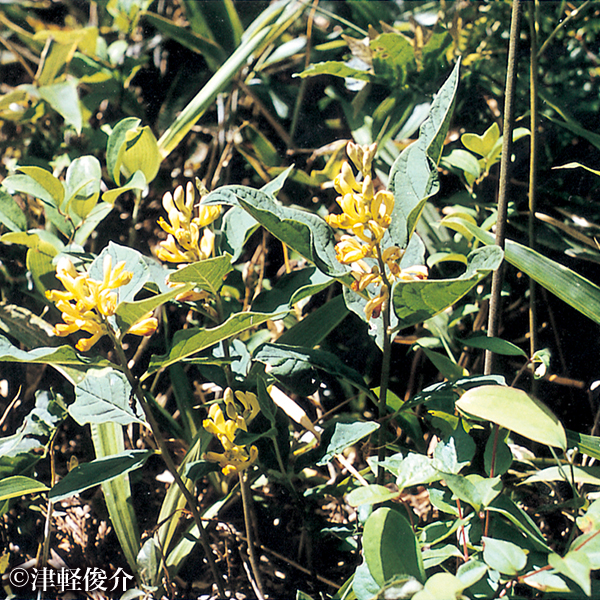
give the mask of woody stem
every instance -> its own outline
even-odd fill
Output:
[[[107,324],[108,334],[112,342],[121,368],[128,380],[136,397],[143,409],[146,419],[149,424],[163,459],[176,484],[185,498],[199,533],[199,538],[218,590],[220,598],[226,598],[226,593],[222,576],[214,560],[213,554],[197,506],[196,499],[184,483],[172,458],[155,418],[147,401],[143,390],[138,379],[132,373],[128,366],[128,362],[121,344],[111,327]]]

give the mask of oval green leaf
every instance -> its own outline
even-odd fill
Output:
[[[503,574],[512,576],[516,575],[525,567],[527,560],[527,554],[517,545],[507,541],[487,537],[483,537],[482,540],[484,544],[483,559],[489,566]]]
[[[363,539],[364,556],[370,572],[377,583],[381,586],[395,575],[411,575],[421,582],[425,581],[425,573],[420,549],[410,524],[400,513],[390,508],[384,507],[374,511],[365,524]]]
[[[567,442],[565,430],[555,415],[537,399],[531,397],[521,390],[500,386],[481,386],[467,391],[456,403],[457,408],[468,415],[492,422],[527,438],[548,445],[566,450]]]
[[[394,491],[384,486],[378,485],[361,486],[353,490],[347,495],[347,500],[350,505],[356,507],[363,505],[370,505],[390,500],[399,496],[400,492]]]

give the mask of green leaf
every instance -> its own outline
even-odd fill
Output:
[[[73,240],[75,244],[83,246],[89,237],[93,232],[101,221],[112,211],[113,205],[103,201],[95,205],[89,214],[86,215],[85,220],[78,226]]]
[[[423,555],[424,568],[428,569],[439,565],[449,558],[463,558],[463,553],[455,546],[451,544],[447,544],[441,547],[424,549],[422,557]]]
[[[566,450],[567,444],[565,431],[561,423],[551,411],[538,400],[529,396],[521,390],[502,386],[481,386],[467,391],[456,403],[457,408],[469,415],[492,422],[527,438],[538,442]]]
[[[568,268],[516,242],[507,239],[505,249],[505,256],[506,260],[542,286],[592,320],[600,325],[600,287]],[[446,218],[441,223],[452,229],[463,227],[483,243],[487,245],[495,245],[495,239],[493,235],[462,219],[452,218]]]
[[[161,154],[163,158],[169,155],[205,112],[212,105],[218,94],[226,90],[254,53],[265,47],[296,21],[305,6],[301,2],[276,2],[261,13],[247,29],[245,33],[245,38],[229,58],[180,113],[175,121],[163,134],[158,142]]]
[[[372,600],[378,593],[381,586],[375,580],[371,574],[368,566],[363,557],[363,561],[357,568],[354,575],[352,585],[352,590],[356,596],[357,600]]]
[[[78,134],[81,133],[83,121],[82,116],[77,89],[77,83],[74,79],[64,82],[43,86],[38,89],[40,97],[44,100],[57,112],[62,116],[66,124],[70,125],[76,130]]]
[[[484,561],[492,568],[506,575],[514,576],[524,569],[527,561],[527,554],[517,545],[507,541],[486,537],[482,537],[482,541],[484,546],[483,557]]]
[[[176,297],[178,295],[186,292],[193,288],[193,284],[185,284],[166,292],[149,297],[143,300],[128,302],[121,302],[116,311],[117,324],[120,330],[124,333],[134,324],[156,308]]]
[[[379,35],[370,41],[370,48],[372,52],[372,61],[374,70],[376,75],[393,83],[393,85],[400,87],[405,85],[407,73],[410,69],[414,68],[415,58],[415,52],[411,43],[406,37],[399,33],[395,32],[387,32]]]
[[[470,560],[465,563],[461,564],[457,570],[456,575],[463,583],[466,589],[467,588],[476,583],[488,572],[488,566],[484,563],[476,559],[471,558]]]
[[[326,449],[325,454],[317,463],[318,466],[325,465],[332,460],[334,456],[341,453],[347,448],[355,444],[379,428],[379,424],[372,422],[364,422],[357,421],[350,423],[339,422],[335,423],[332,437]]]
[[[392,166],[389,177],[389,189],[393,193],[395,201],[389,233],[394,244],[404,248],[412,235],[427,199],[438,191],[439,186],[437,180],[436,166],[440,159],[443,142],[449,128],[454,100],[458,84],[460,63],[458,62],[448,79],[439,91],[432,104],[428,118],[421,125],[418,141],[407,147],[396,160]]]
[[[449,573],[435,573],[425,582],[424,589],[418,592],[413,596],[413,600],[459,600],[463,598],[462,592],[466,587],[462,581],[457,577]]]
[[[169,274],[169,282],[174,283],[192,283],[197,287],[214,295],[218,293],[223,283],[225,276],[233,270],[231,255],[227,254],[219,257],[206,259],[202,261],[190,264]]]
[[[27,494],[32,494],[46,491],[50,489],[44,484],[31,478],[23,476],[14,476],[5,478],[0,481],[0,502],[11,498],[20,497]]]
[[[9,177],[4,180],[3,185],[39,198],[47,203],[57,207],[61,205],[64,198],[65,192],[62,182],[55,177],[52,173],[43,168],[32,166],[25,166],[18,169],[25,174],[25,178],[17,175]]]
[[[549,555],[548,559],[549,565],[555,569],[560,573],[564,575],[578,584],[587,596],[591,596],[591,580],[590,576],[591,566],[589,560],[583,551],[570,551],[562,558],[557,554],[553,553]]]
[[[247,241],[259,226],[256,220],[249,214],[239,206],[232,206],[225,214],[222,220],[221,236],[220,246],[222,250],[232,255],[231,262],[236,262],[240,257]]]
[[[577,447],[579,451],[593,458],[600,459],[600,437],[596,436],[591,436],[572,431],[567,429],[567,438],[569,443],[569,447]]]
[[[347,268],[340,264],[336,257],[334,231],[320,216],[306,211],[281,205],[269,193],[244,186],[224,186],[202,198],[202,204],[229,204],[241,206],[268,231],[302,256],[313,263],[327,275],[340,277],[347,274]]]
[[[400,494],[400,491],[394,491],[382,485],[370,485],[368,486],[362,486],[351,491],[347,496],[347,502],[352,506],[357,507],[363,505],[370,505],[383,502],[397,498]]]
[[[600,486],[600,467],[586,467],[563,465],[560,467],[556,466],[545,468],[526,478],[521,484],[530,484],[536,482],[562,481],[568,483],[572,481],[572,476],[576,484],[588,484],[596,486]]]
[[[492,271],[498,268],[502,261],[503,254],[500,248],[496,246],[481,248],[469,254],[469,261],[466,272],[457,279],[401,281],[395,284],[392,293],[392,299],[394,311],[399,321],[397,327],[401,329],[422,322],[444,310],[456,302]]]
[[[455,149],[441,159],[442,166],[451,169],[461,171],[466,175],[470,175],[470,182],[473,182],[479,178],[481,174],[481,167],[476,157],[469,152],[459,149]]]
[[[30,351],[24,351],[16,347],[5,337],[0,334],[0,362],[38,363],[43,364],[84,366],[88,367],[111,364],[107,360],[100,357],[87,358],[86,356],[78,354],[71,346],[64,345],[57,347],[49,347],[37,348]]]
[[[160,15],[149,12],[144,14],[144,19],[148,22],[165,36],[174,40],[183,46],[195,52],[199,53],[207,62],[211,71],[216,71],[219,67],[226,59],[226,55],[222,47],[213,40],[198,34]]]
[[[395,575],[411,575],[421,582],[425,580],[424,568],[420,549],[412,529],[408,520],[395,510],[383,507],[375,510],[365,523],[363,538],[363,548],[365,559],[371,574],[377,583],[381,586]]]
[[[416,346],[420,347],[427,357],[440,372],[445,379],[454,380],[469,374],[464,368],[459,366],[456,362],[450,360],[447,356],[437,352],[435,352],[417,342]]]
[[[133,574],[137,574],[137,557],[140,546],[140,538],[131,490],[129,476],[125,473],[101,484],[103,495],[113,528],[116,534],[124,554]],[[114,422],[90,423],[91,435],[97,459],[122,454],[125,450],[123,427]]]
[[[75,387],[75,401],[68,409],[69,413],[79,424],[113,422],[122,425],[127,425],[131,423],[145,423],[138,404],[135,413],[131,405],[132,389],[124,374],[111,368],[100,369],[90,369],[86,374],[84,380]]]
[[[493,500],[502,491],[502,484],[500,477],[488,478],[484,478],[476,474],[472,474],[465,476],[447,474],[443,475],[444,480],[455,496],[473,507],[478,512],[489,505]]]
[[[572,162],[567,164],[553,167],[553,169],[567,169],[582,168],[596,175],[600,175],[600,171],[598,170],[593,169],[582,164],[577,162]]]
[[[484,336],[481,335],[459,340],[461,344],[468,347],[490,350],[496,354],[511,356],[520,356],[527,357],[527,353],[517,346],[512,343],[500,338]]]
[[[142,171],[136,171],[125,183],[123,186],[111,190],[105,191],[102,195],[103,201],[112,205],[118,196],[127,191],[132,190],[144,190],[147,186],[146,179]]]
[[[3,190],[0,189],[0,223],[13,232],[21,232],[27,229],[27,218],[25,214],[14,199],[7,193]]]
[[[425,484],[440,480],[443,476],[433,465],[431,459],[424,455],[410,452],[402,461],[396,471],[396,484],[400,490],[419,484]]]
[[[222,324],[211,329],[199,328],[193,328],[178,331],[174,334],[171,348],[168,353],[162,356],[153,355],[147,371],[141,379],[145,379],[158,370],[201,351],[221,341],[229,338],[251,328],[256,327],[271,319],[281,318],[281,314],[270,314],[245,312],[232,315]]]
[[[344,78],[351,78],[366,81],[371,81],[375,79],[373,73],[366,71],[350,67],[343,62],[337,61],[328,61],[324,62],[310,64],[305,70],[295,75],[298,77],[304,78],[319,75],[329,75]]]
[[[509,446],[506,442],[508,431],[504,429],[500,429],[496,438],[495,431],[490,435],[486,443],[484,454],[484,467],[487,474],[490,475],[493,461],[494,471],[494,475],[501,475],[506,473],[512,464],[513,460],[513,456]]]
[[[65,207],[84,220],[95,207],[99,198],[100,192],[100,185],[102,172],[100,162],[93,156],[83,156],[72,161],[67,170],[65,181]]]
[[[500,138],[500,130],[498,125],[495,121],[481,136],[473,133],[466,133],[461,136],[461,141],[466,148],[482,157],[486,157],[492,150],[497,142]]]
[[[285,310],[292,307],[296,303],[325,289],[335,281],[315,267],[307,267],[284,274],[277,282],[274,287],[261,293],[252,303],[252,310],[259,312],[273,312]]]
[[[72,470],[57,484],[50,490],[49,498],[56,502],[95,486],[142,467],[148,458],[155,453],[151,450],[128,450],[116,455],[99,458],[88,463],[81,464]]]
[[[126,140],[127,132],[138,127],[142,120],[134,117],[128,117],[119,121],[114,127],[111,132],[107,142],[106,160],[108,172],[113,181],[118,185],[120,184],[120,168],[121,152]]]
[[[114,168],[124,173],[126,177],[130,177],[136,172],[141,171],[145,177],[146,185],[153,181],[157,174],[161,163],[161,157],[157,141],[149,126],[132,128],[125,132],[124,140],[118,153],[117,163]]]
[[[253,355],[253,359],[269,366],[267,372],[277,378],[283,383],[290,382],[302,383],[307,389],[312,388],[306,395],[314,392],[316,388],[312,381],[318,386],[318,376],[314,368],[324,370],[339,379],[345,380],[375,399],[369,388],[365,383],[363,377],[355,370],[345,365],[336,355],[320,349],[308,349],[304,347],[267,343],[260,346]]]

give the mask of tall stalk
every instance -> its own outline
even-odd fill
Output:
[[[496,227],[496,244],[504,250],[506,233],[508,199],[507,198],[507,191],[512,143],[512,130],[514,107],[514,98],[517,79],[516,72],[516,55],[519,33],[522,0],[513,0],[505,92],[505,97],[503,131],[503,141],[501,157],[498,200],[498,213]],[[488,325],[488,337],[494,337],[498,336],[501,306],[502,269],[498,268],[493,274]],[[494,354],[488,350],[485,357],[485,374],[492,374]]]

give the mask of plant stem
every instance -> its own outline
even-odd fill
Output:
[[[536,207],[537,171],[538,125],[538,70],[537,37],[539,26],[539,0],[534,0],[534,3],[529,5],[530,43],[530,153],[529,180],[529,212],[528,227],[529,247],[534,250],[536,246],[535,215]],[[538,325],[537,312],[537,285],[534,280],[529,278],[529,321],[530,343],[530,355],[533,356],[537,349],[537,329]],[[537,381],[534,377],[532,385],[534,392],[537,385]]]
[[[129,369],[127,359],[119,339],[118,339],[109,324],[107,329],[115,350],[119,363],[129,382],[143,410],[151,429],[164,462],[184,497],[198,529],[200,541],[217,587],[220,597],[225,599],[226,595],[223,578],[215,563],[212,550],[208,541],[201,517],[196,504],[196,499],[184,483],[172,458],[149,405],[146,400],[144,393],[138,380]]]
[[[496,226],[496,244],[504,250],[508,200],[507,196],[508,178],[512,144],[512,127],[516,81],[516,52],[518,43],[521,8],[521,0],[513,0],[506,81],[503,132],[503,141],[501,157],[498,200],[498,214]],[[496,337],[498,333],[501,307],[502,268],[498,268],[493,274],[488,325],[488,337]],[[484,373],[490,375],[493,371],[493,353],[486,350]]]
[[[386,412],[386,402],[389,383],[391,359],[391,335],[390,331],[391,289],[391,285],[387,276],[380,246],[376,245],[377,257],[385,291],[387,298],[383,305],[382,315],[383,321],[383,351],[379,393],[378,412],[378,420],[380,425],[378,439],[378,463],[384,461],[386,456],[384,419]],[[378,465],[377,472],[377,484],[382,485],[384,481],[384,468]]]
[[[249,485],[245,472],[240,472],[239,477],[245,525],[250,563],[256,583],[258,600],[264,600],[264,594],[261,576],[254,543],[254,539],[250,515],[252,510]]]

